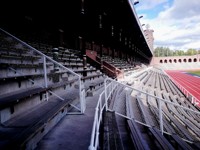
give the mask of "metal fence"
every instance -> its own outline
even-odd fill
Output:
[[[174,82],[172,83],[176,83],[175,84],[184,94],[187,98],[191,100],[191,104],[192,102],[195,106],[198,105],[199,105],[200,101],[199,99],[192,94],[190,93],[192,92],[190,92],[180,84],[176,81],[164,71],[163,72]]]
[[[68,87],[72,88],[71,84],[76,85],[74,86],[79,91],[76,93],[71,93],[73,98],[73,96],[78,98],[76,98],[78,103],[73,103],[70,105],[76,109],[75,113],[84,113],[86,105],[85,102],[85,93],[84,88],[82,88],[81,76],[78,74],[67,68],[63,65],[54,60],[49,56],[46,55],[13,35],[4,30],[0,28],[0,34],[4,36],[4,42],[6,42],[0,46],[2,47],[6,47],[10,48],[10,52],[8,53],[12,53],[12,49],[17,49],[15,50],[20,52],[20,53],[24,58],[30,56],[35,56],[32,58],[37,58],[37,61],[33,60],[32,60],[31,64],[29,64],[30,60],[26,59],[20,60],[19,65],[23,64],[22,62],[26,63],[24,64],[28,64],[24,69],[20,69],[10,66],[8,72],[2,72],[2,74],[6,76],[4,77],[24,76],[33,75],[37,76],[37,82],[30,78],[28,79],[30,83],[38,86],[44,88],[48,89],[45,96],[47,101],[49,99],[49,95],[53,95],[61,100],[65,100],[63,93],[68,92],[67,89]],[[52,85],[55,87],[53,84],[57,83],[56,85],[59,87],[59,81],[61,85],[62,83],[60,82],[65,82],[67,84],[63,84],[65,90],[61,88],[63,91],[57,90],[52,89],[54,88],[48,88]],[[29,65],[40,67],[34,70],[27,67]],[[13,63],[17,63],[19,62],[15,62]],[[62,76],[63,81],[61,79]],[[63,80],[66,79],[65,81]]]
[[[159,128],[162,134],[165,132],[166,133],[171,134],[164,130],[165,125],[163,122],[167,119],[166,114],[166,110],[165,110],[167,106],[172,112],[175,108],[176,109],[184,114],[183,110],[184,111],[188,113],[190,113],[190,115],[186,115],[188,118],[192,114],[199,118],[200,114],[200,112],[188,108],[180,105],[179,103],[170,101],[154,95],[148,93],[141,90],[137,89],[109,78],[106,78],[104,82],[104,91],[100,94],[94,118],[93,127],[92,131],[90,144],[89,148],[90,150],[94,150],[98,149],[99,143],[99,134],[100,136],[99,129],[101,124],[103,111],[113,111],[118,115],[128,119],[133,119],[138,123],[144,125],[148,127],[152,126],[145,121],[137,120],[133,113],[133,108],[129,106],[131,102],[130,95],[130,93],[134,92],[138,93],[139,98],[142,94],[148,102],[149,101],[155,101],[154,103],[156,107],[155,108],[152,104],[152,108],[154,108],[155,114],[157,111],[157,116],[159,124]],[[121,105],[118,100],[117,102],[115,98],[119,98],[122,101],[124,101],[122,105],[123,109],[127,110],[122,112],[117,109],[115,109],[114,105]],[[120,98],[115,95],[120,93],[121,92],[125,92],[125,98],[123,99]],[[181,117],[178,119],[182,119],[184,120],[185,119],[178,115],[177,116],[177,112],[173,112],[173,114],[176,118]],[[200,124],[196,123],[197,127],[197,129]],[[138,99],[139,102],[142,99]],[[191,131],[192,129],[194,127],[191,127]],[[192,131],[195,133],[195,130]],[[187,141],[186,138],[185,141]]]

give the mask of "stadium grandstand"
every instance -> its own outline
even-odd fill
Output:
[[[5,12],[5,8],[0,10],[0,119],[0,150],[78,150],[82,149],[95,150],[119,150],[146,149],[200,149],[200,94],[199,87],[200,79],[189,71],[199,70],[200,64],[199,55],[187,57],[153,57],[153,46],[148,43],[134,7],[138,2],[129,0],[80,0],[40,3],[31,0],[26,2],[4,3],[4,7],[10,9],[12,13]]]

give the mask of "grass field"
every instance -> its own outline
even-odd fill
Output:
[[[196,71],[186,71],[189,73],[200,76],[200,70]]]

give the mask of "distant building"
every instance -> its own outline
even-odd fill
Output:
[[[147,26],[146,24],[146,29],[144,31],[145,36],[147,40],[147,42],[152,52],[154,49],[154,39],[153,34],[154,30],[150,29],[148,24]]]

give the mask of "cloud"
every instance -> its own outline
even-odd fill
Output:
[[[152,9],[157,6],[163,3],[167,2],[167,0],[141,0],[140,3],[139,5],[138,3],[137,10],[147,10]]]
[[[160,11],[156,18],[148,18],[148,15],[145,15],[141,21],[141,22],[146,24],[150,24],[150,29],[151,27],[154,31],[154,39],[155,39],[154,43],[154,47],[163,46],[168,47],[171,49],[180,49],[185,50],[191,48],[200,49],[200,9],[198,0],[174,0],[172,4],[169,4],[172,1],[168,1],[168,4],[166,2],[165,5],[162,11]]]
[[[171,19],[169,18],[180,20],[180,19],[189,18],[192,16],[198,16],[200,11],[199,2],[198,0],[174,0],[174,2],[170,8],[164,11],[159,14],[160,15],[159,17],[163,18],[167,19],[165,18]]]

